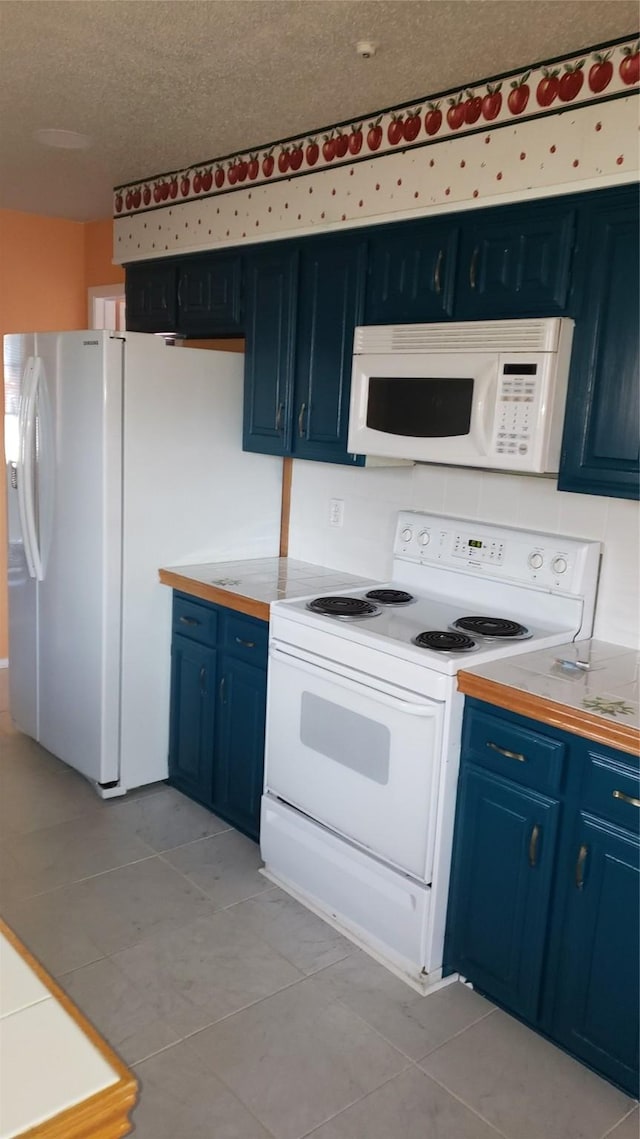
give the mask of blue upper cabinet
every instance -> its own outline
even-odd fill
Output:
[[[179,328],[183,336],[229,337],[238,336],[243,332],[242,293],[242,263],[240,255],[223,255],[215,254],[182,261],[179,268],[178,289]]]
[[[456,260],[459,229],[446,218],[439,218],[434,221],[412,223],[372,231],[369,238],[369,247],[364,320],[365,324],[415,323],[443,321],[452,316]]]
[[[138,332],[176,332],[178,323],[177,287],[178,283],[178,271],[177,262],[145,262],[127,266],[125,291],[126,297],[126,324],[128,330]]]
[[[245,367],[243,445],[244,450],[281,455],[290,454],[291,422],[295,352],[296,307],[298,286],[298,247],[283,244],[249,256],[246,260],[246,308],[245,331],[246,346]]]
[[[366,243],[341,237],[303,243],[300,248],[300,268],[296,347],[295,380],[291,452],[294,457],[342,463],[359,461],[359,456],[346,456],[354,326],[362,321],[366,252]]]
[[[562,315],[566,313],[571,281],[571,269],[575,227],[575,206],[554,201],[514,207],[501,207],[466,215],[462,231],[454,308],[455,319],[495,319],[517,317]]]
[[[640,467],[639,344],[638,333],[640,248],[638,195],[636,186],[590,195],[581,216],[576,268],[575,328],[559,482],[561,490],[638,499],[640,489]]]

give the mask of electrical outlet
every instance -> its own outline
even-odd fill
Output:
[[[336,498],[330,499],[329,514],[329,525],[333,527],[342,527],[344,519],[344,500]]]

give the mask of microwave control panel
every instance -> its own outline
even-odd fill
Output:
[[[539,395],[538,365],[533,363],[524,363],[518,364],[504,363],[500,376],[494,423],[493,452],[502,455],[527,456],[531,446],[532,431],[537,419],[537,406]]]

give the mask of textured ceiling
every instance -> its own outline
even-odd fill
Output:
[[[351,118],[607,40],[635,33],[638,22],[637,0],[302,0],[0,0],[0,206],[81,220],[110,215],[112,186]],[[89,135],[95,143],[89,151],[53,151],[33,141],[33,131],[49,127],[75,130]],[[375,58],[362,61],[355,52],[355,42],[367,38],[379,44]]]

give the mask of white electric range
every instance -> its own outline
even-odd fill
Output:
[[[459,668],[591,636],[600,554],[599,543],[414,512],[400,512],[395,533],[392,581],[324,597],[275,602],[271,608],[264,794],[262,803],[261,848],[267,875],[341,929],[421,991],[440,984],[464,697],[457,690],[456,674]]]

